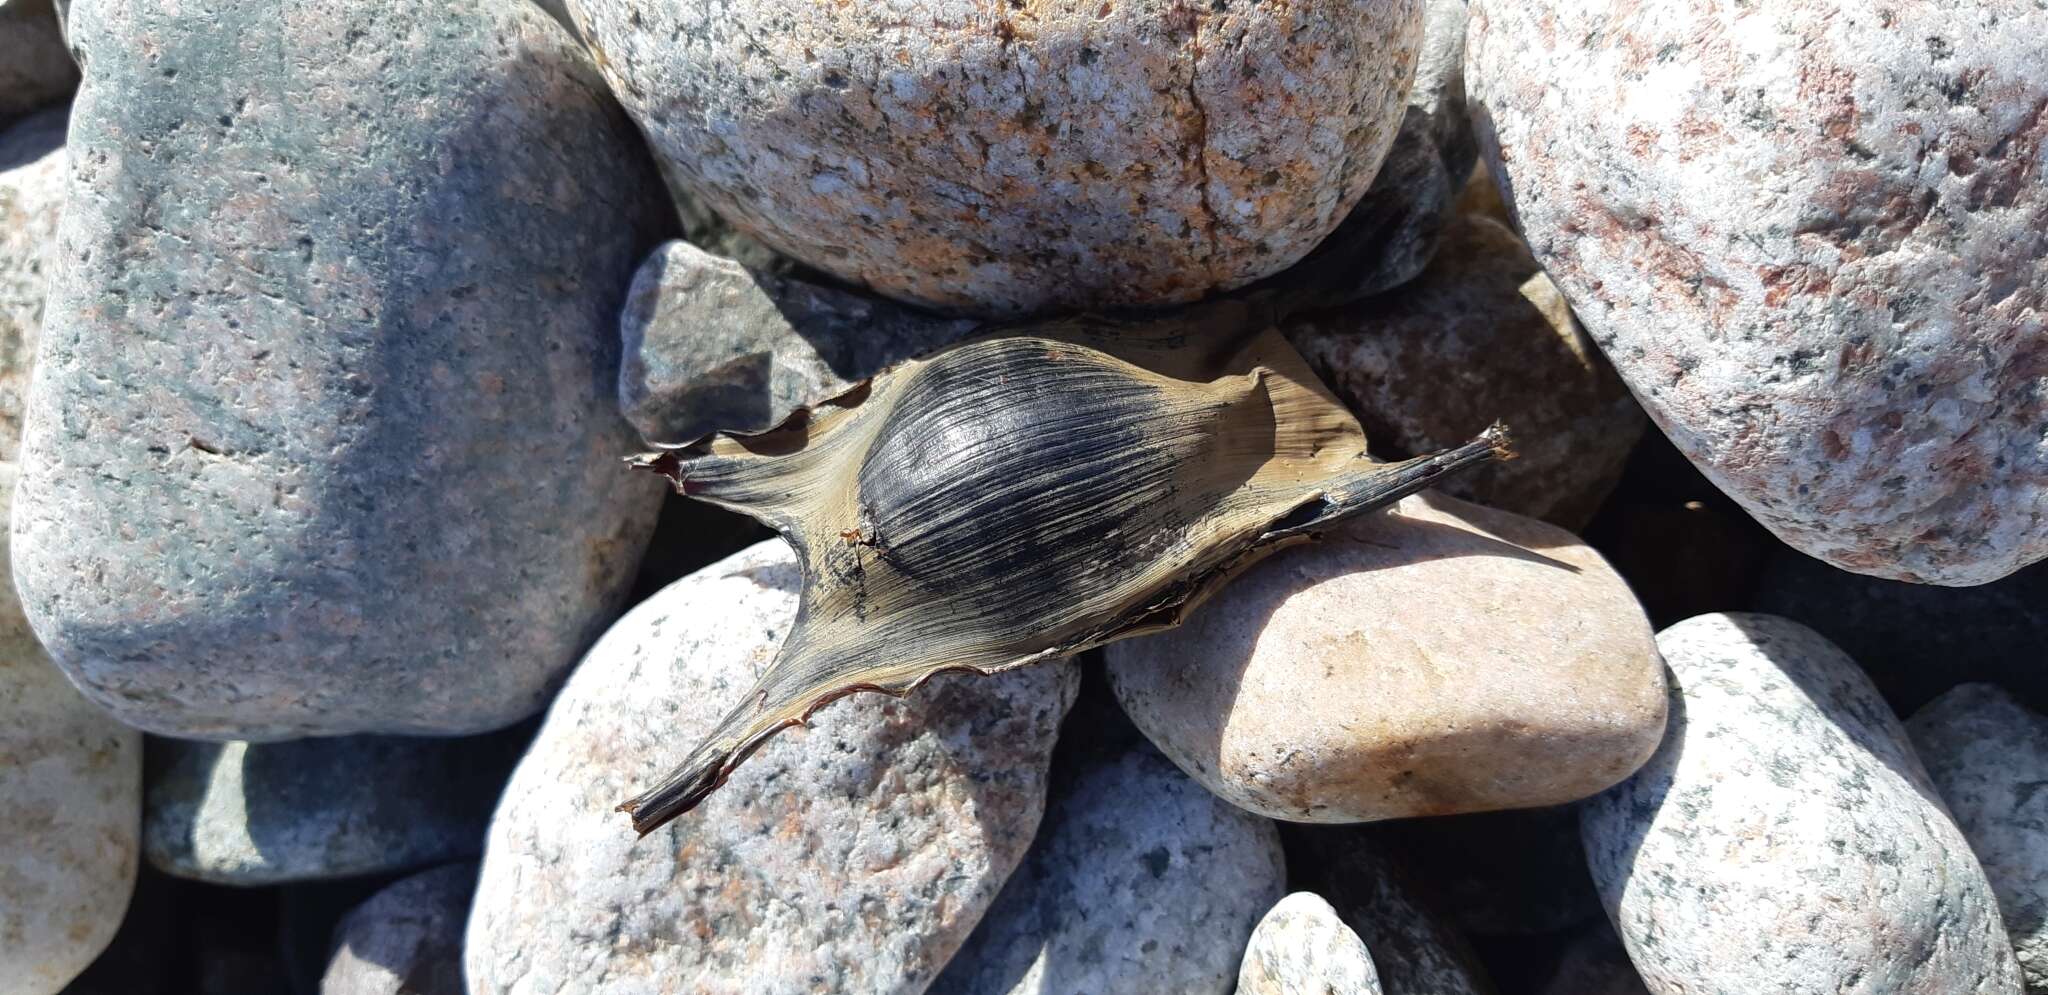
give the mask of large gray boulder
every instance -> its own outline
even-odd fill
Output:
[[[637,445],[612,402],[618,349],[612,321],[635,262],[672,224],[655,172],[579,46],[532,5],[376,0],[339,6],[295,0],[222,9],[83,0],[70,9],[70,36],[90,68],[74,108],[72,173],[40,369],[29,403],[17,535],[17,579],[35,629],[76,683],[126,722],[169,735],[250,739],[361,732],[460,734],[504,725],[532,713],[618,608],[655,520],[662,488],[628,475],[618,459]]]

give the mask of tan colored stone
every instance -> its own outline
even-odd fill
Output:
[[[1139,727],[1189,774],[1227,800],[1269,817],[1305,822],[1351,822],[1554,804],[1590,795],[1628,775],[1654,751],[1665,726],[1665,681],[1648,622],[1626,585],[1596,552],[1554,526],[1433,494],[1409,497],[1388,514],[1363,518],[1325,541],[1276,554],[1233,582],[1175,631],[1108,646],[1108,672],[1117,696]]]
[[[569,5],[616,92],[682,189],[781,252],[892,296],[952,308],[992,312],[1187,301],[1285,269],[1330,234],[1374,179],[1402,116],[1423,41],[1423,0],[1248,0],[1224,5],[1171,0],[871,3],[776,0],[571,0]]]
[[[1463,215],[1447,226],[1437,256],[1420,277],[1392,292],[1293,321],[1286,334],[1360,418],[1377,455],[1391,459],[1456,445],[1494,420],[1506,421],[1514,433],[1518,459],[1486,466],[1444,484],[1444,492],[1574,529],[1584,528],[1616,481],[1648,421],[1629,391],[1574,320],[1569,306],[1514,232],[1490,218]]]

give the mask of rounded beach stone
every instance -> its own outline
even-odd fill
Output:
[[[68,112],[61,108],[34,114],[0,132],[0,461],[17,461],[25,400],[39,340],[56,229],[62,210],[66,161],[64,141]]]
[[[1649,626],[1628,588],[1591,549],[1555,526],[1427,493],[1407,499],[1385,514],[1362,517],[1319,542],[1279,552],[1236,578],[1174,631],[1112,644],[1106,650],[1111,686],[1137,725],[1190,775],[1231,803],[1270,817],[1303,822],[1352,822],[1555,804],[1590,795],[1628,775],[1656,748],[1664,725],[1664,684]]]
[[[71,117],[71,172],[38,374],[29,400],[16,540],[19,584],[35,629],[76,683],[125,722],[165,734],[233,740],[350,733],[459,734],[503,726],[535,711],[624,598],[663,496],[659,481],[632,477],[619,460],[638,446],[616,409],[616,309],[634,265],[662,231],[667,213],[656,174],[580,47],[533,5],[373,0],[339,7],[296,0],[211,12],[187,6],[81,0],[71,12],[72,40],[90,68]]]
[[[393,883],[350,912],[335,928],[332,955],[319,984],[319,995],[466,995],[462,974],[462,938],[478,871],[476,863],[464,862],[429,870]]]
[[[1051,806],[1029,857],[1011,878],[968,942],[929,990],[930,995],[1033,995],[1045,992],[1172,992],[1178,995],[1226,995],[1233,990],[1247,941],[1262,914],[1285,894],[1285,864],[1277,830],[1271,823],[1228,806],[1184,776],[1155,752],[1142,746],[1120,757],[1084,765]]]
[[[967,935],[1025,853],[1043,809],[1051,747],[1078,680],[1071,663],[1040,664],[993,678],[956,675],[936,678],[904,699],[858,693],[820,710],[808,725],[773,737],[701,806],[641,841],[614,806],[658,778],[696,735],[712,726],[770,662],[795,618],[801,577],[788,546],[777,539],[751,547],[662,590],[624,616],[576,668],[506,790],[492,824],[464,951],[472,995],[527,992],[748,995],[824,991],[920,993]]]
[[[1953,586],[1987,582],[2048,555],[2048,389],[2048,183],[2042,182],[2048,134],[2048,6],[2019,0],[1797,0],[1768,4],[1723,0],[1671,5],[1602,0],[1474,0],[1467,58],[1468,94],[1486,156],[1535,255],[1661,428],[1723,489],[1792,546],[1854,572]]]
[[[0,127],[5,127],[20,115],[63,100],[78,84],[79,72],[66,49],[58,15],[50,0],[0,0]]]
[[[1657,640],[1673,676],[1670,730],[1656,755],[1635,776],[1582,807],[1582,839],[1604,903],[1650,991],[1659,995],[1809,991],[1853,995],[2018,995],[2020,979],[1991,888],[1968,844],[1938,800],[1900,724],[1853,661],[1810,629],[1766,614],[1704,615],[1665,629]]]
[[[1225,6],[1164,0],[1066,0],[998,6],[975,0],[940,0],[910,8],[899,4],[672,0],[570,0],[570,7],[621,99],[685,192],[784,254],[891,296],[961,310],[1007,312],[1188,301],[1280,271],[1334,230],[1373,179],[1399,123],[1422,41],[1423,0],[1252,0]]]
[[[2029,995],[2048,993],[2048,716],[2028,709],[1997,686],[1978,683],[1958,686],[1912,716],[1907,725],[1920,758],[1982,866],[1999,905]]]
[[[113,938],[130,900],[138,868],[142,746],[140,733],[122,727],[77,693],[37,644],[8,583],[6,544],[0,540],[0,986],[0,995],[55,995],[94,960]],[[14,483],[13,464],[0,463],[0,522],[5,520]],[[0,368],[10,368],[23,357],[0,354]]]
[[[1371,955],[1362,941],[1340,918],[1328,902],[1313,893],[1297,892],[1282,899],[1258,923],[1247,946],[1238,977],[1237,995],[1383,995]]]
[[[491,811],[531,729],[523,725],[497,734],[458,738],[356,736],[311,739],[277,743],[207,743],[166,739],[152,741],[145,793],[144,852],[151,865],[175,876],[219,884],[252,885],[313,881],[398,871],[480,855]]]
[[[1454,446],[1498,419],[1514,431],[1517,459],[1492,464],[1444,483],[1443,492],[1578,530],[1585,526],[1613,486],[1647,422],[1640,407],[1573,318],[1569,307],[1513,232],[1487,217],[1462,216],[1449,223],[1437,259],[1413,282],[1364,302],[1297,318],[1287,325],[1287,336],[1362,420],[1376,455],[1392,459]]]

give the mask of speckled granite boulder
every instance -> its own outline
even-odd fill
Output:
[[[66,50],[56,11],[50,0],[0,0],[0,128],[23,114],[62,100],[78,85],[79,71]]]
[[[1584,527],[1614,484],[1646,423],[1640,407],[1572,317],[1569,307],[1514,233],[1491,219],[1466,216],[1449,223],[1440,255],[1419,278],[1397,290],[1353,305],[1303,316],[1289,323],[1286,334],[1336,392],[1359,414],[1377,455],[1393,458],[1454,446],[1496,419],[1513,428],[1518,459],[1481,468],[1445,483],[1443,491],[1494,507],[1545,519],[1575,531]]]
[[[929,990],[932,995],[1034,995],[1053,992],[1172,992],[1178,995],[1226,995],[1234,990],[1245,946],[1261,915],[1285,894],[1285,866],[1277,832],[1271,823],[1224,805],[1150,749],[1083,766],[1050,808],[1036,844],[968,942]]]
[[[1658,644],[1674,676],[1671,724],[1664,744],[1641,772],[1582,807],[1582,835],[1596,884],[1642,978],[1655,995],[1733,995],[1767,991],[1807,991],[1862,995],[2018,995],[2020,978],[1993,893],[1966,840],[1943,809],[1900,724],[1850,658],[1807,628],[1771,615],[1731,614],[1699,616],[1662,631]]]
[[[1180,629],[1107,646],[1108,673],[1117,696],[1138,726],[1189,774],[1234,804],[1270,817],[1305,822],[1353,822],[1561,803],[1597,792],[1633,772],[1657,745],[1664,725],[1664,684],[1650,629],[1630,591],[1594,551],[1554,526],[1432,494],[1409,498],[1387,513],[1361,518],[1316,544],[1286,550],[1256,565],[1205,604]]]
[[[41,330],[52,246],[63,203],[63,185],[67,160],[63,150],[67,112],[61,108],[37,113],[0,132],[0,461],[13,463],[18,457],[25,400]]]
[[[1875,0],[1714,0],[1672,5],[1600,0],[1474,0],[1467,63],[1469,95],[1487,157],[1536,256],[1662,429],[1720,486],[1792,546],[1857,572],[1943,585],[1981,584],[2048,555],[2048,390],[2048,199],[2042,160],[2048,120],[2048,6],[2017,0],[1880,3]]]
[[[1235,995],[1383,995],[1371,955],[1355,932],[1345,925],[1328,902],[1313,893],[1298,892],[1285,897],[1262,917],[1247,945]]]
[[[1297,841],[1316,864],[1312,872],[1320,875],[1319,890],[1371,951],[1385,995],[1493,995],[1494,987],[1472,947],[1420,890],[1427,882],[1418,879],[1397,857],[1375,845],[1354,830],[1296,829]]]
[[[1047,767],[1058,726],[1075,693],[1076,671],[1071,664],[1038,665],[996,678],[943,676],[903,700],[861,693],[822,709],[808,726],[775,736],[700,807],[641,841],[613,806],[662,775],[696,733],[710,727],[770,661],[795,617],[800,576],[788,547],[778,540],[756,545],[667,588],[632,610],[595,646],[564,688],[494,816],[464,952],[471,993],[699,993],[921,992],[967,935],[1025,853],[1043,809]]]
[[[1186,301],[1280,271],[1335,229],[1372,180],[1394,134],[1422,44],[1423,0],[1250,0],[1224,7],[1167,0],[1064,0],[998,7],[976,0],[942,0],[917,6],[748,0],[714,5],[688,0],[571,0],[570,4],[620,97],[686,192],[783,253],[891,296],[956,309],[996,312]]]
[[[31,633],[10,585],[0,582],[0,995],[56,995],[103,951],[120,925],[136,880],[141,799],[142,736],[119,725],[80,695],[49,660]],[[0,461],[0,522],[6,519],[14,483],[14,466]],[[0,372],[10,372],[27,358],[0,342]],[[0,581],[8,575],[7,544],[0,540]]]
[[[347,915],[335,929],[332,956],[320,981],[319,995],[466,995],[461,970],[463,932],[477,876],[476,863],[455,863],[411,876],[387,887]]]
[[[310,881],[397,871],[479,855],[492,809],[531,729],[524,726],[496,734],[452,739],[368,736],[323,738],[276,743],[152,741],[145,796],[144,849],[150,864],[169,874],[213,883],[247,885]]]
[[[1907,728],[1931,778],[1979,860],[1995,895],[2030,995],[2048,994],[2048,716],[2029,710],[1999,688],[1985,683],[1958,686],[1911,717]]]
[[[82,0],[71,10],[72,41],[91,69],[73,108],[71,174],[38,376],[30,398],[16,530],[17,579],[35,629],[76,683],[126,722],[171,735],[249,739],[358,732],[461,733],[502,726],[535,711],[624,597],[662,499],[660,482],[627,474],[619,458],[639,445],[615,409],[616,311],[633,267],[667,223],[658,178],[579,46],[536,6],[432,0],[252,4],[225,14],[187,6]]]
[[[938,317],[870,295],[752,269],[679,240],[657,248],[635,275],[620,321],[623,352],[619,388],[621,410],[649,443],[690,443],[714,431],[762,431],[781,423],[794,409],[830,396],[892,364],[946,345],[981,327],[979,321]]]

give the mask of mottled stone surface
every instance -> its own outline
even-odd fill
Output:
[[[462,733],[501,726],[534,712],[621,602],[661,501],[660,482],[631,476],[618,459],[638,446],[616,409],[616,311],[633,267],[667,223],[658,178],[582,51],[550,17],[532,5],[382,0],[338,6],[296,0],[215,11],[121,0],[80,1],[71,11],[72,40],[91,68],[73,108],[68,199],[44,330],[42,363],[29,403],[16,536],[18,579],[35,629],[76,682],[126,722],[173,735],[250,739],[357,732]]]
[[[1491,219],[1463,215],[1447,225],[1442,252],[1420,277],[1397,290],[1353,305],[1301,316],[1287,326],[1288,337],[1361,419],[1376,454],[1392,458],[1454,446],[1498,419],[1514,432],[1517,459],[1485,466],[1445,483],[1444,492],[1576,529],[1583,528],[1615,483],[1646,422],[1640,407],[1573,318],[1569,307],[1514,233]]]
[[[1493,995],[1495,990],[1474,950],[1421,891],[1427,882],[1412,875],[1400,860],[1353,831],[1321,829],[1308,832],[1307,844],[1323,880],[1320,887],[1338,913],[1371,950],[1385,995]]]
[[[1703,615],[1664,630],[1657,641],[1673,675],[1671,729],[1643,771],[1582,807],[1582,837],[1601,896],[1648,988],[1657,995],[1807,991],[1859,995],[2018,995],[2019,975],[1990,886],[1962,834],[1943,809],[1899,722],[1849,657],[1807,628],[1772,615]]]
[[[216,883],[250,885],[318,880],[401,870],[479,855],[493,806],[531,728],[521,727],[487,736],[449,738],[354,736],[253,744],[156,740],[151,745],[144,820],[145,855],[153,866],[177,876]]]
[[[619,321],[623,347],[618,399],[623,413],[650,444],[689,443],[715,431],[762,431],[779,424],[797,408],[827,398],[889,365],[947,345],[982,326],[975,320],[942,318],[871,295],[747,267],[679,240],[659,247],[636,273]]]
[[[335,929],[332,955],[319,986],[319,995],[465,995],[462,973],[462,937],[477,876],[477,864],[465,862],[444,866],[403,879],[381,891],[347,915]]]
[[[1185,777],[1156,752],[1142,747],[1118,758],[1091,763],[1076,773],[1063,795],[1054,801],[1029,856],[942,976],[929,988],[930,995],[1034,995],[1052,992],[1164,992],[1225,995],[1233,990],[1247,942],[1261,916],[1285,894],[1285,863],[1273,824],[1228,806]]]
[[[1259,921],[1246,948],[1238,978],[1237,995],[1383,995],[1370,953],[1354,931],[1344,924],[1329,903],[1313,893],[1299,892],[1286,896]]]
[[[2030,995],[2048,994],[2048,716],[2028,709],[1994,685],[1977,683],[1957,687],[1912,716],[1907,725],[1920,759],[1978,859],[1995,895]]]
[[[1662,429],[1726,491],[1792,546],[1857,572],[1946,585],[1981,584],[2048,555],[2048,389],[2048,183],[2041,182],[2048,109],[2048,6],[2015,0],[1883,3],[1872,0],[1709,1],[1672,6],[1604,0],[1474,0],[1467,62],[1468,92],[1485,153],[1536,256]]]
[[[1968,680],[1999,683],[2038,711],[2048,711],[2048,668],[2041,664],[2042,633],[2048,632],[2048,564],[2036,565],[1989,584],[1962,589],[1934,587],[1851,574],[1795,552],[1779,549],[1764,563],[1753,600],[1756,610],[1787,616],[1808,625],[1844,649],[1862,666],[1899,714],[1910,714],[1953,686]]]
[[[1554,526],[1432,494],[1407,499],[1387,513],[1364,516],[1315,544],[1278,552],[1233,581],[1176,630],[1107,646],[1108,671],[1117,696],[1139,727],[1189,774],[1230,802],[1270,817],[1309,822],[1350,822],[1552,804],[1590,795],[1628,775],[1655,749],[1664,724],[1664,684],[1650,629],[1628,588],[1594,551]]]
[[[1572,942],[1565,952],[1554,975],[1541,991],[1541,995],[1650,995],[1621,942],[1608,924],[1601,922]]]
[[[46,286],[51,265],[50,253],[63,204],[63,184],[67,161],[63,150],[67,112],[62,107],[33,115],[0,132],[0,461],[17,461],[26,396],[43,319]]]
[[[0,995],[55,995],[94,960],[113,938],[126,910],[137,874],[142,750],[141,735],[121,726],[79,695],[43,652],[29,628],[10,585],[0,581]],[[0,461],[0,520],[5,520],[14,487],[14,465]],[[26,356],[0,351],[0,372],[10,373]],[[0,541],[0,580],[8,576],[7,547]]]
[[[78,85],[79,73],[66,49],[57,14],[50,0],[0,0],[0,128],[23,114],[62,100]]]
[[[686,192],[783,253],[891,296],[952,308],[997,312],[1193,300],[1217,288],[1244,285],[1295,262],[1335,228],[1370,183],[1394,135],[1422,44],[1423,0],[1354,0],[1309,4],[1257,0],[1220,7],[1167,0],[1065,0],[996,6],[977,0],[945,0],[917,5],[685,0],[570,0],[620,98]]]
[[[1072,664],[1035,665],[994,679],[955,675],[936,679],[903,700],[861,693],[825,707],[803,728],[775,736],[700,807],[641,841],[614,806],[664,773],[687,743],[715,722],[769,663],[795,617],[800,576],[786,544],[773,540],[747,549],[667,588],[631,611],[595,646],[565,686],[494,816],[464,954],[472,993],[650,993],[921,992],[963,940],[1025,853],[1043,808],[1050,751],[1077,680]]]

